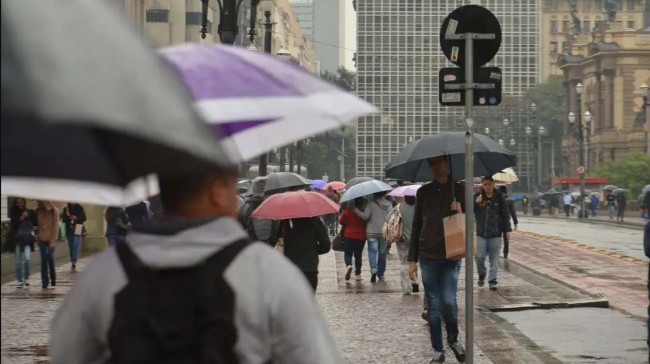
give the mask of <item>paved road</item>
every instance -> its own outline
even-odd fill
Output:
[[[647,261],[648,260],[643,251],[643,229],[640,227],[618,226],[609,224],[602,224],[580,223],[574,220],[567,220],[563,218],[553,219],[543,218],[521,217],[519,223],[520,230],[533,232],[539,234],[550,235],[565,239],[573,240],[593,247],[605,249],[624,255]]]

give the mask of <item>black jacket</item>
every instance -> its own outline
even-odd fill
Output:
[[[83,224],[86,220],[86,216],[84,208],[79,204],[69,204],[63,209],[63,213],[61,215],[62,219],[65,224],[66,228],[66,234],[70,235],[74,235],[75,227],[76,224]],[[70,215],[73,215],[77,217],[76,221],[74,222],[70,219]]]
[[[503,194],[495,190],[492,198],[487,199],[485,195],[483,197],[485,202],[483,206],[481,206],[475,202],[480,193],[474,194],[474,211],[477,229],[477,236],[485,238],[492,238],[501,237],[504,232],[511,232],[510,215],[506,199]]]
[[[408,261],[418,261],[419,258],[434,259],[446,259],[446,253],[444,232],[443,225],[443,218],[452,215],[451,206],[455,196],[456,201],[460,202],[464,212],[465,210],[464,187],[456,182],[452,184],[451,177],[448,182],[443,185],[435,181],[421,187],[417,192],[415,209],[413,221]]]
[[[511,216],[515,226],[519,225],[518,224],[518,220],[516,212],[515,203],[515,202],[512,198],[508,197],[506,200],[510,216]]]
[[[19,229],[23,221],[20,218],[24,210],[19,210],[13,206],[10,211],[10,228],[7,237],[7,245],[6,247],[8,251],[14,251],[16,246],[20,244],[22,246],[29,245],[31,250],[34,251],[34,245],[35,239],[28,239],[26,240],[20,239],[18,235]],[[32,225],[36,226],[36,215],[35,211],[30,209],[26,209],[28,216],[27,218],[31,220]]]
[[[284,255],[295,264],[301,271],[311,273],[318,272],[319,255],[329,252],[331,245],[327,230],[323,222],[318,217],[310,218],[293,219],[289,221],[284,221],[282,229],[284,236]]]

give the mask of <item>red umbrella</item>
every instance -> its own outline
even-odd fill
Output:
[[[311,191],[296,191],[282,193],[271,196],[262,203],[252,214],[253,217],[264,218],[278,220],[312,217],[337,213],[340,207],[328,198],[320,193]]]
[[[335,190],[340,190],[338,191],[345,189],[346,185],[344,182],[337,181],[333,181],[324,186],[323,190],[327,190],[330,186]]]

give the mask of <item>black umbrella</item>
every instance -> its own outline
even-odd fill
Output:
[[[2,1],[1,61],[2,73],[1,85],[2,89],[1,114],[2,194],[20,195],[25,197],[118,205],[128,204],[156,193],[157,185],[152,177],[147,184],[143,177],[155,174],[182,173],[201,165],[227,166],[231,164],[207,126],[193,109],[190,98],[183,86],[119,13],[105,1],[68,0],[61,2],[43,2],[38,0]],[[39,18],[39,26],[48,31],[34,33],[33,20]]]
[[[277,172],[269,175],[266,185],[265,194],[271,194],[281,192],[285,192],[294,189],[303,189],[306,187],[311,186],[311,180],[305,178],[297,174],[290,172]]]
[[[543,199],[547,201],[552,201],[556,196],[561,195],[568,192],[564,192],[551,189],[543,194],[541,197]]]
[[[465,132],[449,132],[425,137],[407,145],[391,161],[385,169],[386,177],[416,182],[432,181],[433,177],[427,162],[428,158],[446,155],[450,157],[450,172],[453,179],[460,180],[464,178],[465,138]],[[515,154],[488,137],[480,134],[474,134],[474,174],[478,176],[490,176],[506,168],[516,166],[516,158]]]
[[[361,183],[373,180],[373,178],[369,177],[355,177],[348,181],[346,185],[346,190],[349,190],[350,188],[351,187],[360,183]]]

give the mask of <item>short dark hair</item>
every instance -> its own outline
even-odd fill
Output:
[[[487,180],[493,182],[494,184],[494,179],[490,176],[486,176],[482,177],[482,182]]]
[[[237,170],[233,168],[222,168],[211,166],[203,170],[195,170],[191,172],[182,173],[170,175],[159,175],[160,199],[165,210],[173,210],[181,205],[184,201],[194,198],[215,180],[225,180],[233,177],[237,175]]]
[[[404,197],[406,204],[411,205],[415,205],[416,201],[416,197],[414,196],[404,196]]]

